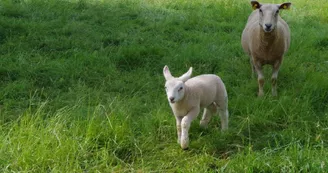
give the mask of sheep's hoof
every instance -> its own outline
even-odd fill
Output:
[[[227,132],[228,131],[228,127],[223,127],[222,129],[221,127],[221,132]]]
[[[264,95],[264,93],[263,92],[259,92],[258,95],[258,97],[263,97]]]

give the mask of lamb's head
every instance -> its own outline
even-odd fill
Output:
[[[291,5],[289,2],[280,4],[260,4],[259,2],[255,1],[251,1],[251,4],[254,10],[258,9],[259,17],[259,23],[262,28],[266,33],[271,32],[276,28],[278,20],[279,11],[285,9],[289,9]]]
[[[172,76],[169,70],[168,66],[165,66],[163,70],[163,73],[166,80],[165,84],[165,88],[167,96],[168,99],[170,103],[175,103],[179,101],[184,98],[185,92],[185,82],[191,77],[192,71],[192,67],[184,74],[181,76],[177,78]]]

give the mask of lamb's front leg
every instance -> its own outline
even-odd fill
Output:
[[[182,118],[181,126],[182,130],[181,137],[181,148],[184,149],[188,149],[189,145],[189,138],[188,133],[190,126],[191,122],[196,118],[199,113],[200,109],[199,107],[195,107],[189,111],[187,115]]]
[[[183,117],[175,116],[176,120],[177,133],[178,137],[178,143],[181,144],[181,122]]]

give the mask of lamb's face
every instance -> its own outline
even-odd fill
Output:
[[[262,28],[264,31],[265,32],[271,32],[276,28],[278,20],[279,11],[279,7],[278,5],[266,4],[260,7],[258,11],[259,13],[259,23]]]
[[[183,99],[184,97],[185,91],[185,87],[184,82],[185,82],[191,77],[192,71],[192,67],[190,67],[188,71],[184,74],[181,76],[177,78],[173,77],[170,72],[168,66],[164,66],[163,70],[163,74],[166,80],[165,84],[165,88],[167,96],[168,99],[171,104],[175,103]]]
[[[183,82],[183,81],[176,79],[172,79],[165,82],[165,88],[168,100],[171,103],[175,103],[183,99],[185,92],[185,86]]]

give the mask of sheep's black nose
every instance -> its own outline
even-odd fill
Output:
[[[272,24],[265,24],[266,28],[269,29],[272,27]]]
[[[171,102],[174,101],[174,97],[170,97],[169,99]]]

